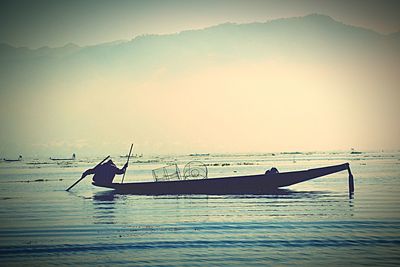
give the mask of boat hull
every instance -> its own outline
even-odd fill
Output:
[[[114,183],[105,185],[93,183],[93,185],[117,190],[121,192],[142,195],[156,195],[191,194],[261,194],[273,191],[279,188],[288,186],[323,176],[349,169],[349,163],[307,170],[281,173],[241,176],[192,180],[161,181],[155,182],[125,183]]]

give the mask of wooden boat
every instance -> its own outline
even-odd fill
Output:
[[[22,156],[21,155],[17,158],[19,159],[8,159],[4,158],[2,159],[6,162],[14,162],[21,161],[22,160]]]
[[[66,161],[75,160],[76,158],[76,157],[75,153],[74,153],[71,158],[54,158],[50,157],[50,160],[57,161]]]
[[[193,194],[261,194],[279,189],[277,188],[285,187],[313,179],[342,171],[348,170],[349,176],[349,191],[352,195],[354,191],[354,183],[349,164],[343,164],[306,170],[289,172],[275,173],[270,173],[255,175],[215,178],[165,181],[127,183],[95,184],[92,185],[113,189],[125,193],[141,195],[160,195]]]

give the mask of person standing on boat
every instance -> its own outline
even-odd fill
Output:
[[[272,169],[266,171],[265,174],[268,175],[275,174],[279,173],[278,169],[274,167],[270,168]]]
[[[94,174],[93,178],[93,182],[96,184],[102,184],[104,185],[111,184],[116,174],[120,175],[125,173],[126,170],[128,166],[128,162],[120,169],[115,165],[111,159],[110,160],[94,168],[86,170],[83,174],[82,177],[86,177],[87,175]]]

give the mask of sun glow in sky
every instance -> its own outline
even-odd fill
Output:
[[[24,154],[31,155],[69,155],[75,152],[81,155],[123,153],[133,141],[138,153],[257,152],[312,150],[345,150],[354,147],[361,150],[382,149],[398,149],[400,145],[399,104],[399,34],[386,35],[400,29],[400,23],[396,10],[398,3],[391,1],[141,1],[13,1],[2,3],[0,41],[16,47],[26,46],[32,49],[17,49],[2,45],[0,52],[0,121],[2,128],[0,139],[0,156]],[[333,18],[319,16],[264,22],[279,18],[301,17],[314,13],[322,13]],[[136,36],[149,33],[165,35],[142,36],[131,41]],[[203,28],[227,22],[234,22],[209,29]],[[375,32],[345,25],[352,25],[374,30]],[[43,48],[35,49],[43,46],[60,47],[56,49]],[[62,47],[70,42],[80,45]],[[175,34],[181,30],[198,30]],[[120,40],[128,41],[103,44]],[[242,23],[263,22],[258,24]]]

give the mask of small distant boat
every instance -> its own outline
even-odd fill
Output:
[[[20,154],[18,158],[19,159],[8,159],[4,158],[3,160],[7,162],[14,162],[21,161],[22,160],[22,156]]]
[[[210,156],[210,154],[208,153],[192,153],[194,154],[189,154],[189,156],[194,157],[206,156]]]
[[[142,158],[143,156],[143,154],[134,154],[136,155],[131,155],[130,158]],[[120,158],[127,158],[130,156],[126,155],[121,155]]]
[[[261,194],[279,189],[277,188],[285,187],[307,181],[312,179],[347,170],[349,174],[349,191],[351,195],[354,191],[354,183],[350,168],[349,163],[345,163],[338,165],[330,166],[299,171],[285,172],[280,173],[274,168],[270,171],[264,174],[228,177],[220,178],[207,178],[207,174],[203,179],[173,180],[168,180],[149,182],[121,183],[101,184],[92,183],[93,185],[117,190],[125,193],[141,195],[165,195],[188,194]],[[198,169],[188,170],[198,175]]]
[[[71,158],[54,158],[50,157],[50,160],[57,161],[64,161],[75,160],[76,158],[76,157],[75,153],[74,153]]]
[[[357,151],[353,148],[351,148],[351,150],[350,154],[357,155],[362,154],[362,152],[358,151]]]

